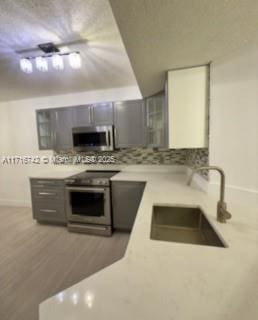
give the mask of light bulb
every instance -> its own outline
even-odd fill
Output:
[[[79,53],[75,52],[74,53],[70,53],[69,56],[69,61],[71,68],[76,69],[80,69],[81,67],[81,57]]]
[[[48,71],[48,64],[46,59],[42,57],[36,57],[35,62],[36,60],[36,67],[39,71],[44,72]]]
[[[20,67],[23,72],[28,73],[28,74],[33,72],[33,68],[32,64],[30,60],[26,58],[22,58],[21,60],[20,58]]]
[[[54,69],[59,70],[63,70],[64,68],[63,58],[60,55],[56,54],[52,56],[52,64]]]

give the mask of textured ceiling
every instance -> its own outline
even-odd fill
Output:
[[[258,44],[258,1],[254,0],[109,0],[119,28],[139,85],[142,93],[145,96],[155,93],[164,88],[165,71],[169,69],[206,63],[227,56],[231,55],[249,45]]]
[[[136,85],[136,81],[108,0],[0,0],[0,100],[2,101],[73,92],[93,90],[132,85]],[[68,67],[63,71],[56,71],[52,70],[46,73],[36,71],[32,74],[23,74],[19,68],[19,60],[20,56],[17,51],[37,46],[40,43],[49,42],[60,43],[87,39],[87,43],[68,47],[73,50],[80,50],[82,57],[83,66],[81,70],[72,70]]]

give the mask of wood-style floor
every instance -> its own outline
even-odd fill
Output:
[[[33,221],[30,208],[0,207],[0,320],[38,320],[38,309],[39,303],[58,292],[63,290],[105,267],[122,258],[125,252],[129,238],[129,234],[116,233],[110,238],[71,233],[68,232],[65,227],[56,226],[40,225]]]

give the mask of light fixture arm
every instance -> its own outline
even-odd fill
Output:
[[[80,53],[79,51],[70,51],[68,52],[55,52],[47,54],[44,54],[36,56],[28,56],[23,58],[26,59],[31,60],[35,59],[40,56],[40,57],[45,58],[50,58],[55,55],[63,56],[67,56],[73,53],[81,54]]]

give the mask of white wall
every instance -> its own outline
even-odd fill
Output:
[[[234,192],[247,191],[254,195],[258,193],[258,106],[258,49],[252,49],[224,60],[212,63],[211,68],[211,97],[210,120],[210,164],[220,166],[225,170],[226,174],[228,188],[226,192],[234,194]],[[217,185],[219,177],[215,172],[211,177],[210,190],[217,189]]]
[[[39,151],[38,146],[36,126],[35,110],[42,108],[52,108],[77,105],[105,101],[113,101],[137,99],[142,97],[138,87],[123,87],[111,89],[87,92],[47,97],[9,102],[0,104],[0,156],[9,155],[26,156],[24,155],[35,156],[52,155],[53,151]],[[31,174],[36,173],[42,170],[50,170],[52,166],[40,165],[6,165],[4,166],[0,164],[0,204],[26,205],[30,205],[30,197],[29,182],[28,178]]]

